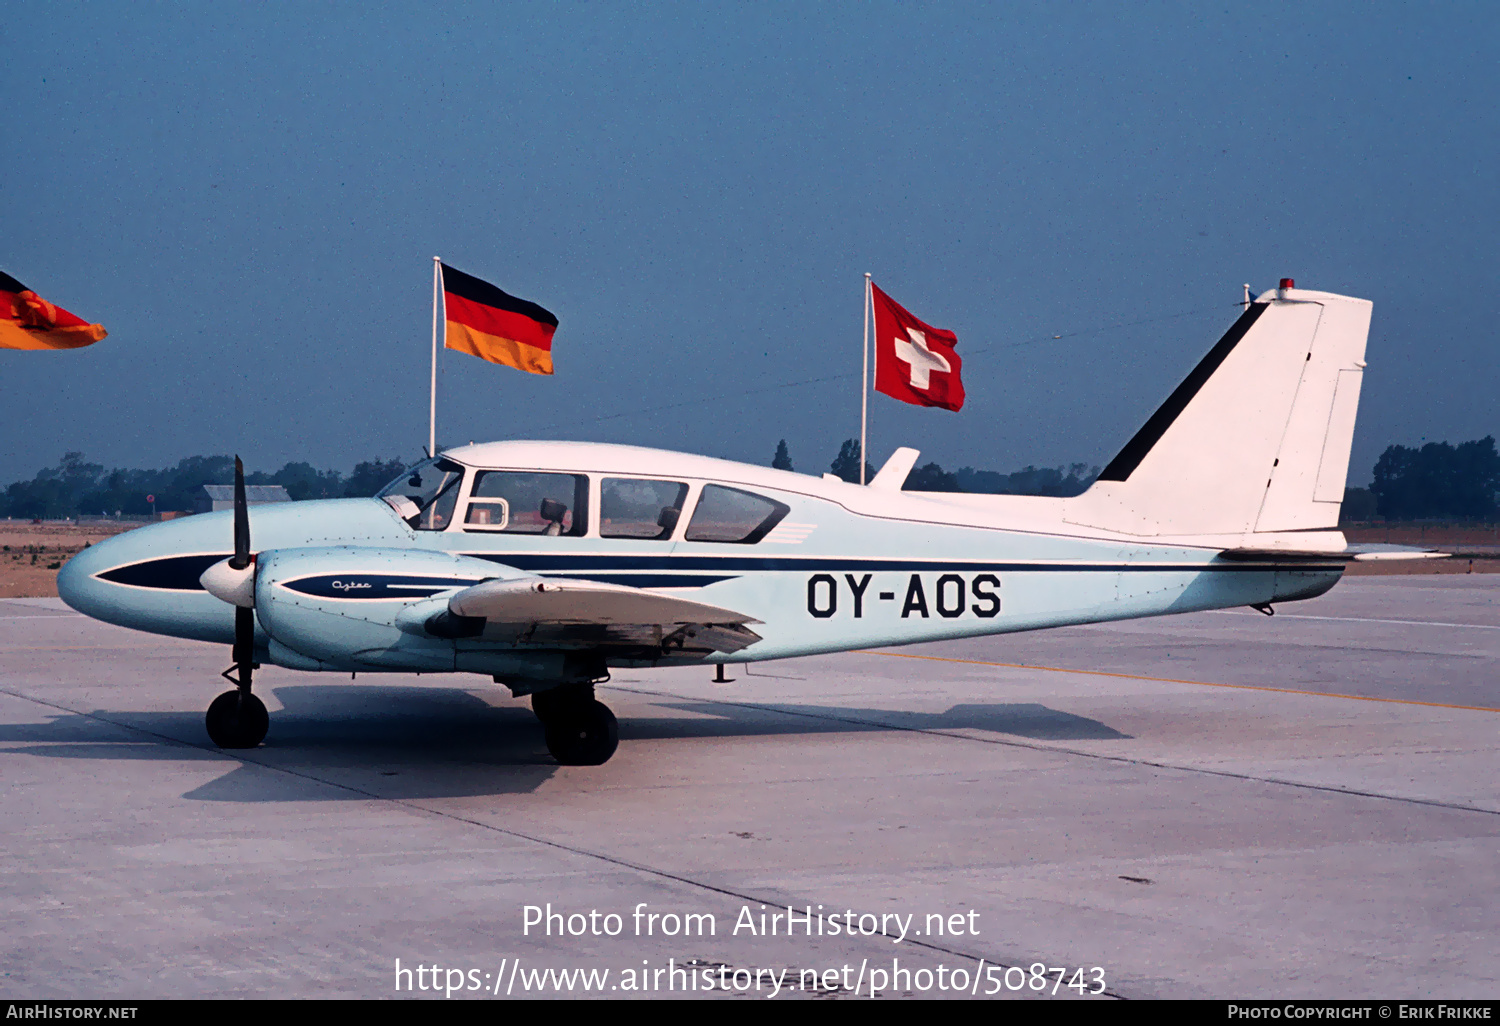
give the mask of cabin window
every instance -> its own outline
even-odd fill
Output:
[[[398,500],[407,499],[413,506],[399,505],[405,509],[415,507],[415,511],[404,519],[417,530],[445,530],[451,522],[463,475],[463,467],[453,461],[440,457],[423,462],[404,472],[379,492],[378,497]]]
[[[671,537],[679,520],[688,488],[686,484],[674,481],[604,478],[601,484],[599,533],[601,537],[647,539],[665,539]]]
[[[759,541],[786,516],[790,509],[787,505],[766,497],[738,489],[715,485],[705,485],[685,534],[688,541],[752,544]]]
[[[464,530],[554,536],[583,536],[587,527],[588,478],[583,475],[502,471],[482,471],[477,474],[464,520]]]

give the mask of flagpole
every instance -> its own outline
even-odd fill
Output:
[[[432,332],[430,394],[429,439],[428,456],[435,456],[435,415],[437,372],[437,345],[440,303],[442,298],[441,287],[441,264],[439,256],[434,256]]]
[[[866,454],[868,407],[868,391],[870,344],[870,315],[872,298],[871,287],[871,273],[865,272],[864,304],[864,332],[862,352],[861,401],[860,465],[859,478],[861,485],[866,484]]]

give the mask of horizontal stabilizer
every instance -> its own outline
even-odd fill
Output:
[[[1241,562],[1331,562],[1410,560],[1449,557],[1450,553],[1407,546],[1380,544],[1350,545],[1339,551],[1298,550],[1283,548],[1262,548],[1246,547],[1225,549],[1219,553],[1220,558]]]
[[[1448,558],[1452,553],[1418,547],[1387,544],[1372,544],[1350,545],[1347,550],[1358,561],[1376,561]]]

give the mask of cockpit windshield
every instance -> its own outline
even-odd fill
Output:
[[[403,473],[377,493],[377,497],[385,499],[400,512],[410,525],[419,530],[445,530],[451,521],[463,475],[463,466],[439,456],[419,464]]]

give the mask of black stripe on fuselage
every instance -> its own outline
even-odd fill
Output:
[[[1314,569],[1304,565],[1232,563],[1045,562],[972,560],[875,560],[864,558],[818,557],[656,556],[462,553],[467,557],[483,559],[536,573],[565,573],[581,575],[603,572],[638,571],[824,572],[865,571],[943,572],[952,570],[1001,572],[1129,572],[1224,571]],[[1337,562],[1325,569],[1339,569],[1344,564]]]
[[[882,560],[809,556],[803,557],[538,555],[534,553],[462,553],[467,556],[537,573],[556,573],[645,588],[701,587],[753,572],[944,572],[958,570],[976,572],[1237,572],[1342,570],[1342,560],[1315,565],[1302,562],[1261,563],[1244,561],[1208,563],[1046,562],[959,560]],[[96,574],[100,579],[115,583],[161,590],[203,591],[199,579],[204,571],[232,553],[166,557],[118,567]],[[476,582],[467,579],[443,585],[448,588]]]
[[[203,591],[199,578],[209,567],[234,555],[227,552],[220,554],[207,554],[166,557],[123,566],[101,572],[95,576],[105,581],[138,587],[166,590]]]
[[[1124,482],[1170,427],[1207,381],[1233,350],[1269,305],[1261,303],[1252,303],[1217,343],[1100,474],[1099,480]]]
[[[318,575],[278,583],[289,590],[314,597],[344,599],[402,599],[425,598],[442,591],[471,586],[480,582],[477,578],[452,578],[427,576],[344,573]]]

